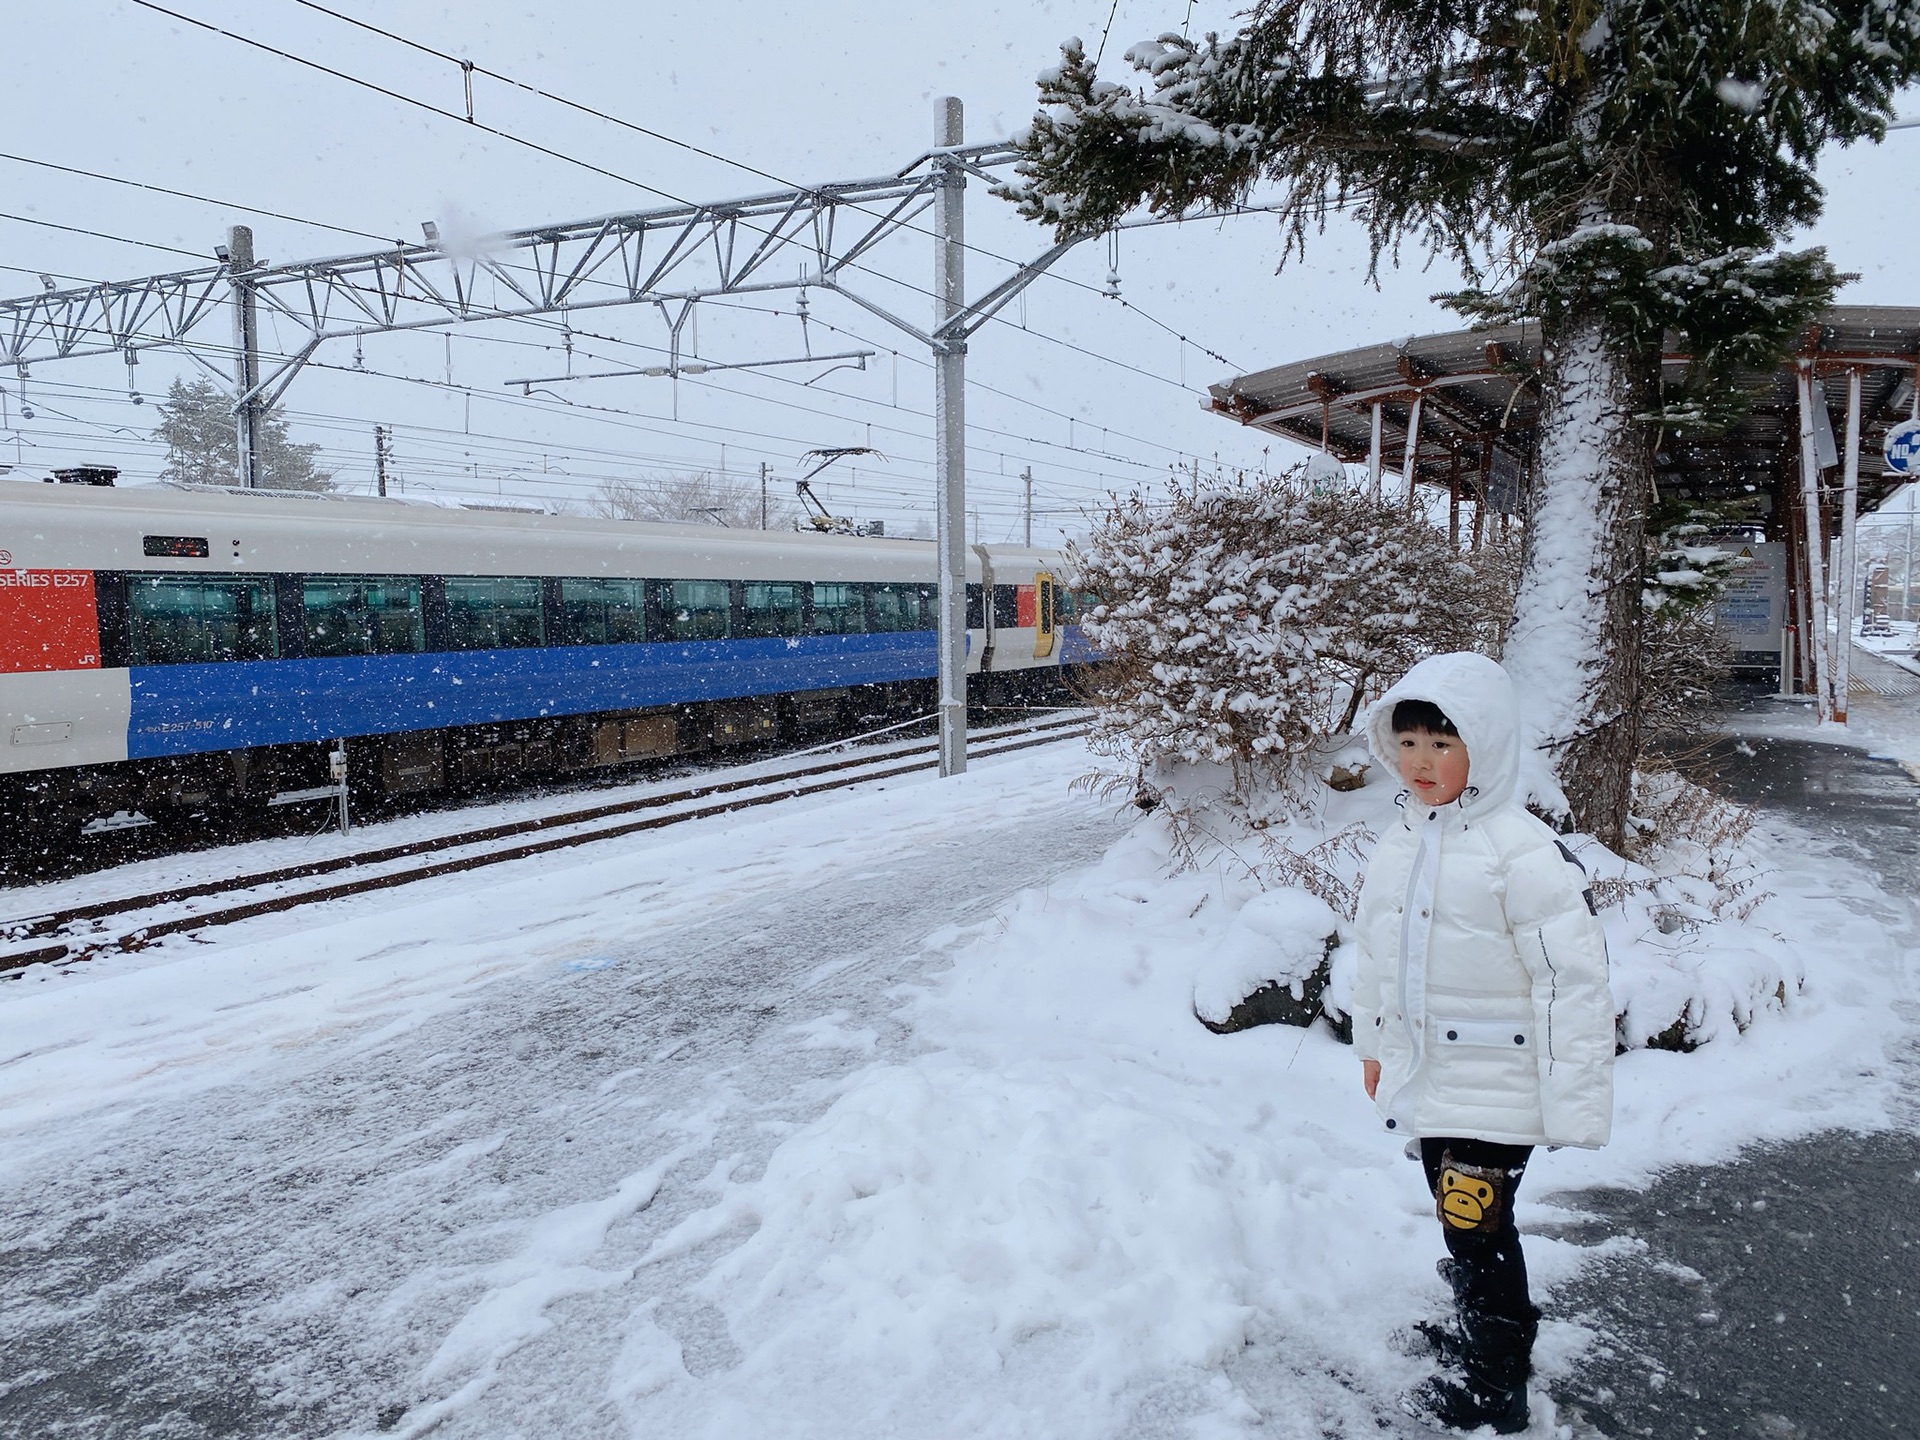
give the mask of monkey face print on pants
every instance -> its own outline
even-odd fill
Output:
[[[1450,1151],[1443,1158],[1435,1193],[1437,1217],[1449,1230],[1490,1234],[1502,1229],[1506,1200],[1507,1172],[1501,1168],[1470,1165],[1455,1160]]]

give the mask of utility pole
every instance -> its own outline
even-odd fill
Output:
[[[1029,549],[1032,545],[1032,489],[1033,479],[1030,465],[1023,470],[1022,478],[1024,483],[1024,543]]]
[[[388,496],[387,484],[388,434],[386,428],[377,424],[374,428],[375,467],[377,494],[382,497]]]
[[[233,302],[233,335],[235,386],[235,410],[238,483],[245,488],[257,488],[259,482],[258,431],[259,405],[255,391],[259,384],[259,367],[256,300],[250,273],[255,267],[253,234],[249,226],[232,226],[228,231],[227,259]]]
[[[964,310],[963,208],[965,168],[958,156],[935,156],[938,184],[935,193],[935,326],[936,508],[939,773],[948,778],[966,770],[965,460],[964,399],[966,338],[963,332],[940,337],[937,330]],[[946,95],[937,101],[935,147],[956,148],[964,144],[964,112],[960,98]]]
[[[763,461],[760,465],[760,487],[761,491],[760,510],[760,528],[763,532],[769,528],[768,492],[769,474],[769,468],[768,463]]]

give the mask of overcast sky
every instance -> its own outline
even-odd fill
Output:
[[[769,179],[479,79],[475,118],[637,182],[597,174],[123,0],[66,0],[10,14],[6,152],[386,237],[419,238],[422,220],[479,231],[575,219],[661,204],[647,188],[706,202],[772,189]],[[1275,225],[1258,217],[1125,235],[1117,269],[1130,312],[1103,298],[1108,247],[1085,244],[971,344],[969,486],[984,541],[1018,538],[1021,469],[1035,475],[1036,540],[1050,541],[1105,489],[1155,482],[1174,463],[1260,464],[1263,437],[1200,411],[1203,386],[1230,374],[1458,323],[1427,297],[1458,282],[1447,266],[1389,271],[1369,287],[1362,236],[1343,221],[1279,275]],[[1098,45],[1112,0],[869,5],[657,0],[644,4],[328,0],[335,9],[797,184],[859,178],[896,170],[931,143],[935,96],[963,97],[969,141],[1004,138],[1032,113],[1035,76],[1069,34]],[[821,477],[834,509],[908,529],[931,514],[931,378],[922,349],[842,299],[813,294],[813,350],[875,349],[866,372],[817,366],[686,379],[577,380],[529,401],[500,382],[566,368],[555,329],[508,323],[454,336],[371,336],[357,361],[349,342],[334,342],[287,393],[296,438],[318,442],[343,485],[370,484],[373,424],[394,425],[396,473],[409,488],[585,498],[603,478],[699,469],[792,477],[802,452],[820,445],[871,445],[885,455]],[[236,222],[253,224],[259,255],[275,263],[372,249],[364,238],[0,159],[1,212],[174,249],[156,249],[0,219],[0,295],[31,294],[44,271],[59,284],[191,268]],[[159,473],[152,400],[192,364],[151,351],[132,370],[109,358],[38,364],[27,381],[1,374],[0,462],[31,478],[85,458],[121,465],[131,481]],[[1812,237],[1860,277],[1843,298],[1854,303],[1920,304],[1913,259],[1920,130],[1901,130],[1880,147],[1828,157],[1829,215]],[[169,8],[446,109],[465,106],[458,68],[287,0],[167,0]],[[714,362],[787,358],[804,352],[792,295],[701,308],[700,353]],[[657,364],[666,333],[657,313],[608,308],[578,322],[574,369]],[[1030,259],[1050,240],[976,185],[968,191],[968,241],[1000,257]],[[1109,73],[1129,42],[1189,23],[1184,4],[1120,0],[1106,47]],[[924,288],[934,263],[928,238],[908,232],[874,256],[875,267]],[[1001,279],[1008,265],[977,252],[967,257],[970,295]],[[1192,29],[1230,28],[1230,7],[1195,1]],[[931,302],[897,285],[885,298],[919,323]]]

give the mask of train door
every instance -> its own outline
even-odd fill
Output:
[[[1054,577],[1046,572],[1037,572],[1035,578],[1035,640],[1034,657],[1039,660],[1052,656],[1055,645],[1056,600]]]

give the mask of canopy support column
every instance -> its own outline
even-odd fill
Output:
[[[1817,717],[1822,721],[1833,719],[1833,700],[1829,662],[1828,625],[1819,484],[1811,362],[1802,359],[1796,367],[1800,429],[1801,489],[1805,514],[1804,549],[1807,570],[1808,618],[1811,629],[1806,641],[1814,662],[1813,671]]]
[[[1836,619],[1834,651],[1834,719],[1845,725],[1848,711],[1856,562],[1855,553],[1859,474],[1859,453],[1861,418],[1862,374],[1858,367],[1848,368],[1846,439],[1844,455],[1844,482],[1838,553],[1835,559],[1834,587]]]
[[[1450,547],[1457,552],[1460,547],[1460,458],[1457,446],[1450,448],[1450,456],[1448,482],[1449,498],[1449,537]]]
[[[1376,401],[1371,406],[1371,440],[1368,465],[1369,493],[1372,499],[1378,500],[1381,494],[1382,474],[1382,404]]]
[[[1416,502],[1416,470],[1418,458],[1423,392],[1416,391],[1409,416],[1404,463],[1404,472],[1407,488],[1405,500],[1407,513],[1413,513]]]

